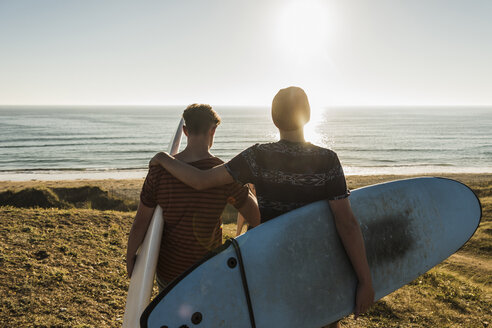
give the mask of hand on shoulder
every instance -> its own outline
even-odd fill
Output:
[[[163,164],[165,160],[173,158],[168,153],[164,152],[159,152],[150,160],[149,165],[149,167],[154,166],[164,166],[164,164]]]

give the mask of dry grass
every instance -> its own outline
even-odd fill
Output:
[[[133,213],[76,209],[65,210],[55,209],[21,209],[10,207],[1,207],[0,212],[1,227],[0,234],[0,292],[2,296],[0,320],[5,327],[119,327],[128,285],[123,257],[128,232],[133,218]]]
[[[120,327],[128,284],[124,262],[126,243],[134,212],[101,211],[86,209],[23,209],[11,207],[0,207],[0,293],[2,297],[0,305],[0,321],[3,327]],[[343,327],[488,327],[492,321],[492,175],[455,175],[451,177],[471,186],[480,197],[484,211],[482,222],[476,234],[464,248],[440,265],[421,277],[378,302],[368,314],[364,315],[356,322],[349,318],[342,321]],[[78,187],[87,185],[98,186],[115,194],[134,199],[138,197],[142,180],[103,180],[99,181],[47,182],[0,182],[0,191],[44,187]],[[367,176],[363,177],[348,177],[349,186],[354,189],[361,186],[401,178],[394,176]],[[225,224],[224,237],[235,235],[236,224]]]

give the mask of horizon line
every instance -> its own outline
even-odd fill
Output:
[[[370,104],[366,105],[358,104],[333,104],[329,105],[314,106],[316,107],[327,108],[339,107],[340,108],[388,108],[397,107],[401,108],[410,107],[414,108],[417,107],[433,108],[452,107],[454,108],[465,107],[483,108],[492,107],[492,104],[417,104]],[[0,104],[0,107],[185,107],[191,104],[188,104]],[[221,104],[213,105],[211,106],[220,107],[247,107],[262,108],[269,107],[272,105],[250,104]]]

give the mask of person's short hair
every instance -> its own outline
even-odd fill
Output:
[[[210,105],[206,104],[195,104],[197,103],[189,105],[184,111],[183,114],[185,125],[189,133],[194,135],[201,134],[205,134],[210,128],[215,127],[219,125],[221,121],[220,116],[214,111]]]
[[[310,105],[306,94],[303,89],[296,87],[287,87],[289,88],[282,89],[277,93],[272,102],[272,118],[274,123],[280,130],[289,131],[296,130],[303,127],[310,119]]]

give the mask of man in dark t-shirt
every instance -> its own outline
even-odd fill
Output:
[[[281,214],[318,200],[327,199],[332,211],[337,231],[355,271],[358,281],[355,309],[355,319],[361,313],[365,312],[374,301],[374,291],[360,227],[351,209],[344,174],[336,153],[330,150],[315,146],[305,141],[303,128],[310,118],[310,106],[306,95],[302,89],[297,87],[289,87],[278,92],[272,103],[272,118],[280,133],[280,142],[265,144],[258,144],[246,149],[227,163],[208,170],[199,170],[165,153],[159,153],[151,160],[150,165],[160,165],[182,182],[196,189],[200,190],[237,181],[244,183],[254,183],[262,222],[270,220]],[[331,323],[330,327],[339,327],[339,322]]]
[[[251,183],[255,185],[261,216],[261,224],[280,215],[313,202],[324,199],[333,200],[345,198],[349,195],[342,167],[335,152],[306,142],[296,142],[284,140],[278,142],[263,144],[257,144],[247,149],[228,162],[225,167],[234,180],[244,183]]]

